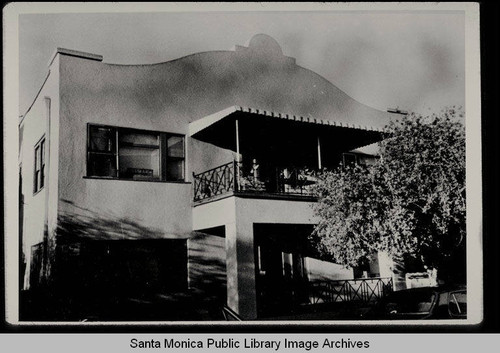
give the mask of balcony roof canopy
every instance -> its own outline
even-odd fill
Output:
[[[327,159],[329,154],[344,152],[382,140],[383,129],[377,128],[351,125],[328,120],[322,120],[235,106],[226,109],[193,122],[189,126],[189,135],[199,140],[236,152],[236,120],[238,120],[238,128],[240,153],[244,155],[250,154],[252,158],[270,158],[274,156],[281,160],[288,155],[302,156],[305,160],[317,155],[318,143],[318,136],[321,142],[321,154]]]

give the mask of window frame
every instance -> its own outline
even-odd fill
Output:
[[[46,157],[46,139],[44,134],[37,142],[34,147],[34,158],[33,181],[33,193],[34,195],[40,192],[45,186],[45,179],[46,171],[45,173]]]
[[[344,168],[348,166],[355,166],[359,164],[359,159],[357,154],[356,153],[348,152],[343,152],[342,155],[342,165]],[[345,157],[353,157],[354,159],[354,161],[352,163],[347,161],[347,158]]]
[[[86,178],[116,180],[150,182],[162,182],[181,183],[186,181],[186,136],[183,134],[154,130],[140,129],[128,127],[122,127],[111,125],[95,123],[87,123],[87,137],[86,160]],[[127,178],[120,176],[120,135],[124,133],[131,133],[157,135],[159,142],[158,148],[159,154],[159,178],[143,178],[137,179],[131,178]],[[91,150],[91,127],[99,127],[112,129],[114,132],[114,151],[101,153],[115,156],[116,176],[105,176],[91,175],[90,170],[90,162],[91,154],[97,152]],[[167,139],[174,136],[182,138],[183,157],[168,157]],[[169,161],[182,161],[182,176],[178,179],[169,179],[167,176],[167,168]],[[124,147],[134,147],[133,146],[122,146]]]

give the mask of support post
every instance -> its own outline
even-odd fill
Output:
[[[240,165],[241,161],[240,154],[239,131],[239,122],[236,118],[235,123],[236,147],[237,159],[237,160],[235,164],[235,170],[236,184],[235,182],[236,187],[235,191],[239,191],[237,189],[239,188],[240,182]]]
[[[321,143],[319,135],[317,137],[317,144],[318,162],[318,170],[320,170],[322,169],[321,152]]]
[[[238,161],[239,161],[240,152],[239,137],[239,122],[237,118],[235,121],[235,126],[236,144],[236,150]]]

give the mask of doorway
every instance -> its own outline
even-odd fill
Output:
[[[256,279],[257,300],[258,316],[262,317],[286,314],[292,312],[293,308],[307,301],[307,287],[308,277],[304,259],[307,252],[308,236],[312,231],[312,225],[268,224],[254,224],[254,240]]]

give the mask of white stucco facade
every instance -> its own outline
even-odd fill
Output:
[[[193,202],[193,173],[200,173],[235,160],[238,152],[190,136],[190,123],[235,105],[258,108],[262,111],[286,113],[291,115],[315,117],[307,120],[333,126],[373,126],[377,129],[389,122],[390,115],[370,108],[355,101],[322,77],[296,64],[294,59],[284,56],[278,44],[268,36],[258,35],[245,47],[237,46],[234,51],[199,53],[168,62],[151,65],[116,65],[104,63],[99,55],[59,49],[50,64],[50,74],[20,125],[22,133],[20,160],[22,173],[23,215],[23,250],[27,259],[24,289],[30,288],[31,247],[45,241],[49,247],[55,247],[58,240],[76,234],[94,241],[161,239],[189,239],[190,256],[199,256],[205,245],[216,249],[208,258],[219,259],[225,256],[225,278],[227,290],[227,305],[245,318],[256,319],[258,311],[256,283],[255,224],[314,226],[316,222],[312,198],[256,197],[234,193],[200,203]],[[175,134],[184,138],[183,180],[134,180],[88,175],[89,151],[89,125],[98,125],[149,131],[159,134]],[[34,147],[44,135],[47,143],[45,188],[33,194]],[[310,277],[321,276],[333,279],[350,278],[352,271],[311,258],[306,261]],[[195,237],[214,227],[224,227],[224,240]],[[201,281],[203,272],[196,272],[197,280],[192,282]],[[247,146],[260,141],[246,139]],[[188,275],[195,272],[195,268],[187,268]],[[49,248],[47,257],[56,256]]]

